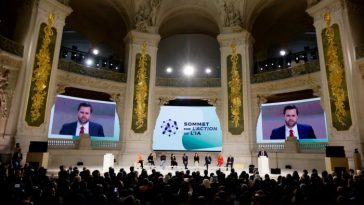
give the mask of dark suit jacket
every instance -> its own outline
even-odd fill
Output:
[[[265,150],[263,151],[259,151],[258,153],[258,157],[263,156],[264,156],[268,157],[268,155],[266,151]]]
[[[89,121],[89,135],[91,136],[104,137],[104,134],[102,125],[98,124],[99,123],[94,123]],[[75,134],[77,127],[77,121],[69,123],[67,123],[63,125],[60,131],[60,134],[65,135],[75,135]]]
[[[297,128],[299,137],[299,139],[315,139],[316,137],[313,129],[310,125],[302,124],[297,124]],[[270,139],[286,139],[285,126],[281,126],[281,127],[274,129],[273,129],[271,134]]]

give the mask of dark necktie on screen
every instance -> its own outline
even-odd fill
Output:
[[[80,127],[80,131],[79,135],[85,134],[84,133],[84,127],[82,126]]]
[[[294,132],[291,128],[289,131],[289,137],[294,137]]]

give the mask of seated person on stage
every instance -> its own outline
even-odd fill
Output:
[[[137,162],[140,163],[141,169],[143,169],[143,161],[142,156],[139,152],[137,155]]]
[[[288,137],[297,137],[297,139],[316,139],[316,137],[313,129],[311,125],[297,123],[298,119],[298,113],[299,115],[298,108],[294,105],[289,105],[285,107],[284,108],[283,112],[285,123],[283,126],[273,129],[271,134],[270,139],[285,139]]]
[[[229,157],[228,156],[226,166],[227,170],[230,165],[231,170],[233,168],[234,160],[234,156],[233,158],[230,154]]]
[[[258,157],[263,156],[269,157],[268,156],[268,155],[266,151],[265,152],[264,148],[260,148],[262,149],[258,152]]]
[[[219,154],[217,159],[218,161],[217,166],[220,167],[223,165],[224,160],[222,154]]]
[[[184,152],[182,159],[183,163],[185,167],[185,169],[187,169],[188,163],[188,157]]]
[[[153,166],[155,165],[154,162],[153,152],[152,154],[151,152],[147,159],[149,164]]]
[[[171,166],[173,170],[174,166],[178,166],[175,155],[173,154],[171,154],[171,159],[170,157],[171,161]]]
[[[194,162],[196,169],[199,165],[199,157],[198,153],[195,153],[194,160]]]
[[[162,168],[163,170],[165,168],[166,156],[163,152],[160,156],[160,165]]]

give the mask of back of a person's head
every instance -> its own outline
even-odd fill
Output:
[[[209,179],[204,179],[202,182],[202,186],[207,189],[211,188],[210,182]]]

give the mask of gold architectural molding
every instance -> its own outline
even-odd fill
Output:
[[[230,113],[232,117],[232,121],[235,128],[239,126],[239,123],[241,119],[240,113],[240,109],[242,105],[241,94],[241,84],[242,84],[241,80],[237,66],[238,62],[238,58],[236,46],[237,45],[233,44],[231,46],[232,54],[230,58],[231,62],[232,62],[232,66],[230,76],[231,74],[231,79],[228,83],[228,85],[230,89],[230,94],[229,98],[230,104]]]
[[[147,45],[148,44],[144,43],[141,47],[141,54],[138,60],[138,65],[136,73],[135,94],[134,98],[135,102],[134,108],[133,110],[136,117],[135,124],[136,129],[140,129],[144,127],[144,123],[146,118],[147,118],[147,105],[145,102],[148,96],[147,71]]]
[[[334,104],[335,109],[333,113],[336,117],[337,122],[342,126],[346,128],[347,124],[346,119],[350,113],[347,113],[345,106],[345,102],[347,99],[347,95],[346,90],[342,87],[345,82],[345,78],[344,67],[341,62],[339,58],[339,50],[342,49],[338,47],[335,42],[335,32],[333,27],[331,24],[331,15],[328,11],[324,16],[324,19],[326,23],[326,29],[324,33],[327,41],[326,61],[327,60],[326,64],[328,75],[328,80],[329,88],[331,92]]]
[[[54,34],[54,31],[52,30],[52,26],[54,19],[54,13],[49,13],[48,17],[48,21],[43,31],[44,33],[44,39],[43,37],[41,48],[36,56],[36,67],[33,72],[33,76],[32,81],[34,84],[33,90],[33,94],[31,98],[31,105],[30,112],[31,116],[30,120],[33,122],[37,121],[41,116],[40,110],[43,108],[46,101],[47,91],[49,82],[49,78],[51,71],[52,67],[51,62],[52,57],[50,53],[49,46],[51,42],[51,38]]]

